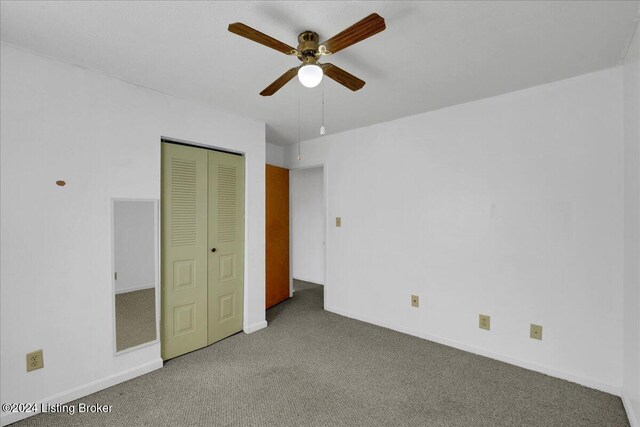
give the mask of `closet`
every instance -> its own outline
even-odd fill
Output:
[[[164,360],[201,348],[242,330],[243,308],[244,234],[244,156],[174,143],[162,142],[161,215],[161,352]]]

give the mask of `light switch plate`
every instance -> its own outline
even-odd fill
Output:
[[[540,340],[542,340],[542,335],[543,327],[540,325],[531,324],[530,327],[530,338]]]
[[[336,227],[341,227],[341,217],[336,217]]]
[[[412,295],[411,298],[411,306],[414,307],[419,307],[419,296],[415,295]]]
[[[481,314],[479,316],[479,328],[487,330],[490,330],[490,316]]]

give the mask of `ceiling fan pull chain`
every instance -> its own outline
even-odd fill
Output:
[[[322,86],[322,121],[320,129],[320,136],[324,136],[326,131],[325,128],[325,84],[323,79]]]
[[[300,94],[301,89],[298,85],[297,93],[298,91],[298,159],[300,162],[301,158],[301,113]]]

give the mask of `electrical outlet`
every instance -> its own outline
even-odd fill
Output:
[[[542,335],[543,327],[540,325],[531,324],[530,327],[530,338],[540,340],[542,340]]]
[[[411,298],[411,306],[414,307],[419,307],[419,296],[415,295],[412,295]]]
[[[341,217],[336,217],[336,227],[341,227]]]
[[[479,316],[479,328],[487,330],[490,330],[490,316],[481,314]]]
[[[37,350],[26,355],[26,360],[27,372],[43,368],[43,350]]]

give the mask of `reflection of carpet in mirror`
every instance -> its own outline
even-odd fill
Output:
[[[116,343],[117,351],[119,351],[145,343],[156,339],[155,312],[155,288],[150,288],[131,292],[116,294]]]

